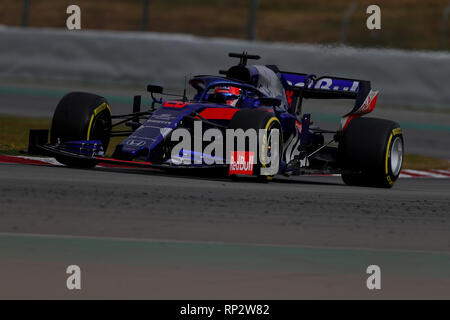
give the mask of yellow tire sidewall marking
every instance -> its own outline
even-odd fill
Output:
[[[385,171],[386,175],[389,175],[389,170],[388,163],[390,151],[390,145],[392,140],[393,134],[391,133],[389,138],[386,151],[385,162]]]
[[[278,119],[277,117],[273,117],[271,118],[270,118],[265,127],[265,132],[262,143],[260,156],[264,156],[265,154],[266,144],[268,144],[267,137],[267,132],[270,126],[274,121],[279,123],[281,129],[281,124]],[[261,161],[261,165],[265,168],[267,164],[266,160],[265,162]],[[273,176],[266,176],[267,181],[268,180],[272,180],[273,178]],[[283,139],[279,139],[281,140],[281,143],[283,143]],[[280,149],[282,150],[282,145]],[[279,133],[282,135],[282,132]]]
[[[397,128],[393,129],[390,135],[387,146],[385,160],[385,168],[386,178],[389,184],[391,185],[394,183],[393,182],[389,174],[389,165],[390,147],[393,137],[402,134],[402,129],[400,128]]]
[[[90,135],[93,122],[94,119],[98,114],[106,109],[108,109],[108,110],[111,115],[111,111],[109,105],[105,102],[95,109],[94,110],[89,123],[87,134],[87,140],[90,140]]]

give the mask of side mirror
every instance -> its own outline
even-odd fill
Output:
[[[147,91],[151,93],[153,93],[162,94],[163,92],[163,87],[154,85],[148,85],[147,87]]]
[[[272,106],[277,107],[281,104],[281,100],[276,98],[265,97],[261,97],[255,101],[259,106]]]

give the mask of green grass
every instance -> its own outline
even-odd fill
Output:
[[[403,168],[406,169],[424,170],[429,169],[450,169],[450,161],[436,158],[419,155],[413,154],[406,154],[403,161]]]
[[[51,125],[51,119],[29,118],[12,116],[0,115],[0,154],[16,155],[20,154],[22,150],[26,150],[28,146],[28,134],[30,129],[48,129]],[[406,154],[404,160],[403,169],[415,169],[419,170],[424,169],[450,169],[450,161],[420,155]],[[124,139],[120,137],[111,138],[111,141],[107,151],[107,155],[111,155],[116,145]],[[117,130],[121,130],[126,129],[118,127]]]
[[[15,155],[19,154],[21,150],[27,149],[28,145],[28,137],[30,129],[48,129],[51,125],[51,119],[28,118],[0,115],[0,153],[3,154]]]

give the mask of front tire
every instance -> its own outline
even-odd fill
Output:
[[[341,140],[339,147],[339,154],[341,166],[344,170],[342,177],[344,183],[348,185],[391,188],[400,175],[403,160],[404,146],[402,131],[398,123],[389,120],[372,118],[358,118],[351,121]]]
[[[82,92],[71,92],[63,97],[58,104],[53,117],[50,138],[51,144],[63,143],[68,141],[99,140],[102,142],[103,150],[106,151],[110,140],[111,124],[111,111],[108,103],[105,98],[94,94]],[[98,162],[94,160],[77,159],[65,156],[57,156],[56,160],[61,163],[71,167],[80,167],[85,168],[94,167]]]

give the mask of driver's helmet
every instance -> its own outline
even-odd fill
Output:
[[[241,95],[241,89],[237,87],[231,86],[219,86],[215,88],[215,92],[214,92],[216,96],[222,96],[224,99],[226,104],[235,107]]]

